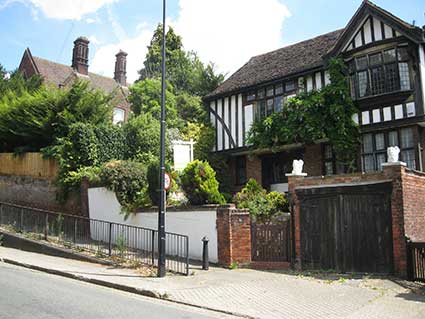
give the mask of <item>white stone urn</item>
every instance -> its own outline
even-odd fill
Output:
[[[387,162],[390,163],[395,163],[399,162],[399,156],[400,150],[398,146],[387,147],[387,158],[388,158]]]

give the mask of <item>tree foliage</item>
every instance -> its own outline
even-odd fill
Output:
[[[199,58],[195,52],[186,52],[183,47],[182,38],[174,32],[173,28],[169,27],[166,36],[166,59],[167,79],[177,92],[183,91],[192,95],[203,96],[217,87],[224,79],[224,75],[217,73],[214,64],[209,63],[206,67]],[[162,25],[159,24],[152,37],[144,63],[144,67],[139,72],[141,81],[148,78],[160,78],[162,70],[161,66],[162,58]]]
[[[87,82],[77,81],[70,89],[61,90],[43,85],[33,90],[26,88],[21,91],[8,89],[6,93],[0,100],[0,131],[1,151],[13,151],[22,148],[29,150],[37,150],[54,144],[57,139],[66,136],[72,124],[82,122],[98,125],[111,122],[112,110],[109,104],[111,97],[97,90],[90,89]]]

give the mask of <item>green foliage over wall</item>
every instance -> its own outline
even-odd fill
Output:
[[[219,185],[216,179],[215,172],[208,163],[209,162],[196,160],[187,165],[187,166],[182,173],[181,178],[182,187],[189,201],[192,205],[215,204],[222,204],[226,201],[223,196],[219,191]]]
[[[323,138],[328,138],[339,160],[353,169],[359,140],[359,129],[357,124],[353,122],[352,116],[358,111],[351,100],[344,62],[339,59],[332,59],[329,64],[331,83],[319,91],[315,91],[308,93],[301,93],[287,101],[283,106],[282,111],[254,123],[249,135],[248,142],[259,148],[270,148],[274,149],[282,145],[296,143],[308,144]]]
[[[249,179],[246,185],[240,192],[236,194],[235,199],[236,206],[241,209],[248,209],[251,215],[256,218],[256,220],[263,222],[269,221],[280,214],[289,211],[287,201],[284,193],[272,192],[268,192],[264,189],[253,179]]]

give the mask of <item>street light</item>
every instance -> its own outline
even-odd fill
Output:
[[[163,0],[163,9],[162,52],[162,76],[161,99],[161,117],[160,140],[160,181],[159,185],[160,193],[160,199],[158,221],[158,272],[157,277],[165,277],[166,272],[165,267],[165,251],[166,247],[165,228],[166,193],[165,186],[165,135],[166,121],[165,98],[165,94],[166,84],[165,80],[166,76],[166,29],[166,0]]]

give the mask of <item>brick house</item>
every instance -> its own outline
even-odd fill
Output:
[[[128,118],[130,113],[130,104],[128,100],[129,91],[127,86],[126,75],[126,61],[127,53],[120,50],[116,55],[114,78],[111,78],[89,72],[89,40],[84,37],[80,37],[75,40],[72,55],[72,62],[71,66],[61,64],[32,55],[29,47],[25,50],[19,66],[19,70],[26,78],[36,75],[40,75],[47,84],[60,88],[71,86],[75,80],[80,79],[87,80],[92,88],[101,90],[108,94],[114,94],[113,102],[113,123],[125,122]]]
[[[227,156],[235,191],[239,190],[249,177],[253,177],[269,190],[288,191],[288,181],[285,173],[292,171],[292,160],[301,158],[305,161],[304,171],[311,176],[331,175],[344,173],[345,168],[337,162],[330,146],[326,140],[317,141],[312,145],[284,145],[276,152],[266,149],[255,149],[246,143],[246,137],[255,119],[262,118],[280,110],[284,101],[301,91],[319,90],[330,82],[326,64],[330,57],[341,57],[346,63],[349,70],[351,94],[360,111],[352,118],[360,127],[362,144],[358,157],[358,170],[364,172],[382,171],[382,164],[387,160],[386,150],[388,146],[400,146],[402,159],[412,169],[423,171],[425,162],[422,146],[425,142],[425,72],[424,29],[405,22],[385,10],[366,0],[362,4],[345,28],[263,54],[252,58],[215,90],[203,98],[209,110],[211,124],[216,128],[216,141],[213,151]]]

